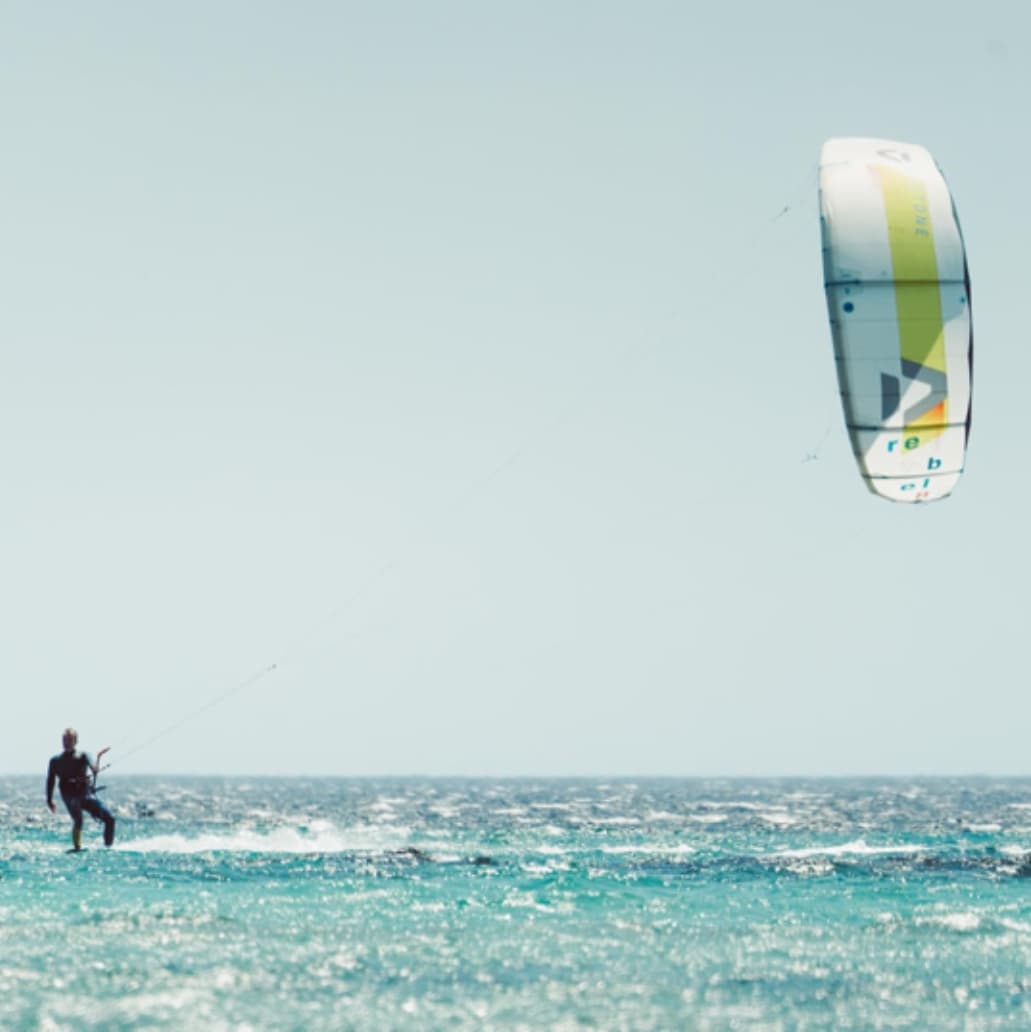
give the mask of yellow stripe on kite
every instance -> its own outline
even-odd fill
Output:
[[[946,373],[945,335],[930,207],[924,181],[878,164],[875,168],[880,181],[886,214],[888,239],[892,258],[898,331],[901,358],[941,373]],[[947,421],[947,399],[906,429],[941,428]]]

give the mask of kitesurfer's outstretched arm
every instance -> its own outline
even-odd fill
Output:
[[[97,752],[95,761],[91,765],[91,769],[94,775],[98,774],[101,768],[101,759],[110,750],[111,746],[106,746]]]

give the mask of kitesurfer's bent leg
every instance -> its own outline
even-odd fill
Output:
[[[73,822],[72,833],[73,846],[75,850],[81,849],[81,837],[83,822],[83,798],[69,795],[62,794],[62,798]]]
[[[98,798],[91,796],[81,800],[81,808],[92,815],[95,819],[104,823],[104,844],[109,847],[113,844],[115,835],[115,818]],[[81,825],[81,813],[80,815],[80,827]]]

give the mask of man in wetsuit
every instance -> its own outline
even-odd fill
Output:
[[[62,736],[63,752],[52,758],[49,763],[46,787],[46,802],[52,813],[57,811],[52,797],[56,780],[59,784],[60,794],[73,821],[72,837],[74,850],[80,850],[84,811],[104,823],[104,841],[106,846],[111,846],[114,840],[115,828],[115,818],[95,795],[94,779],[100,768],[100,759],[109,749],[99,750],[95,763],[88,754],[76,750],[78,736],[74,728],[66,728]]]

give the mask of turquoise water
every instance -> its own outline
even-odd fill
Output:
[[[0,778],[0,1026],[4,1029],[721,1029],[1031,1029],[1031,781],[938,781],[137,779],[111,779],[104,797],[119,817],[119,841],[110,852],[101,848],[99,824],[86,826],[87,853],[67,856],[68,826],[43,809],[43,779]]]

